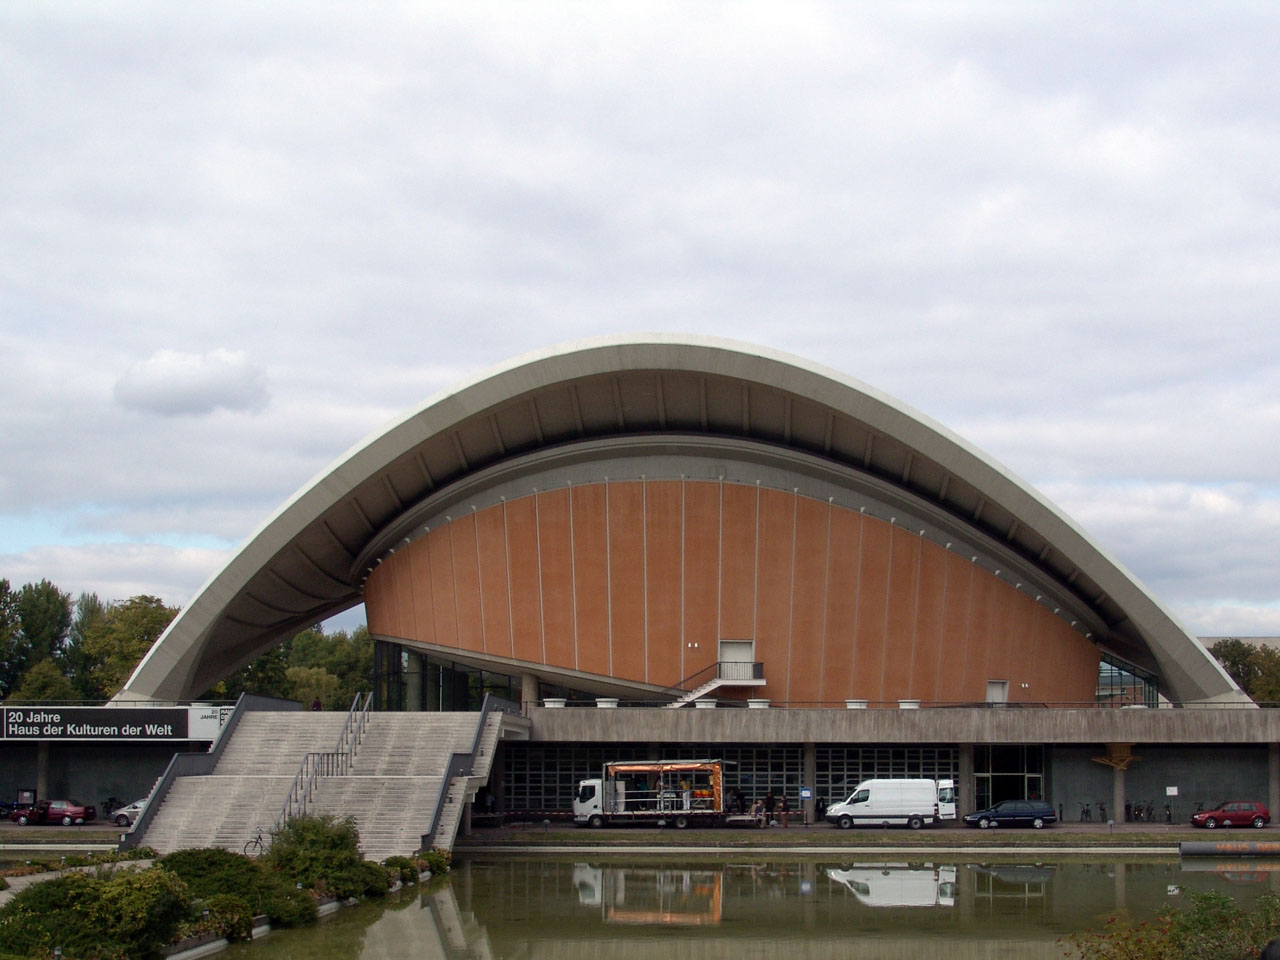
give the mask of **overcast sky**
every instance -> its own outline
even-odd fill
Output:
[[[42,578],[110,600],[148,592],[182,605],[275,508],[351,445],[440,389],[521,352],[595,334],[662,330],[735,337],[827,364],[904,400],[996,457],[1073,516],[1199,635],[1280,634],[1280,15],[1276,3],[642,3],[70,3],[3,1],[0,17],[0,575],[15,585]]]

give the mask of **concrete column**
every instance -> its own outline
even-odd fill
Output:
[[[957,819],[961,818],[966,814],[976,812],[976,783],[974,767],[974,744],[959,744],[959,780],[957,787],[959,793],[957,807]]]
[[[409,712],[421,712],[423,708],[423,679],[424,659],[421,653],[406,649],[407,659],[404,676],[404,711]]]
[[[436,664],[424,664],[425,672],[426,710],[436,712],[442,709],[440,692],[441,682],[441,667]]]
[[[799,866],[801,892],[805,894],[801,899],[802,906],[803,928],[806,932],[813,932],[818,926],[818,899],[816,895],[818,882],[817,871],[817,863],[811,859],[804,859]]]
[[[463,803],[461,831],[463,836],[470,836],[472,833],[472,813],[473,801],[464,798]]]
[[[1272,743],[1268,745],[1268,806],[1273,813],[1273,817],[1280,817],[1275,811],[1280,811],[1280,744]]]
[[[1113,791],[1110,812],[1110,818],[1119,823],[1124,822],[1124,811],[1126,799],[1125,776],[1125,770],[1115,767],[1113,775]]]
[[[972,921],[974,916],[977,896],[976,885],[976,871],[965,869],[963,865],[957,865],[955,896],[955,908],[957,919],[966,924]]]
[[[522,713],[529,716],[530,708],[538,705],[540,699],[539,680],[537,676],[530,673],[521,674],[521,703]]]
[[[37,749],[36,782],[37,799],[43,799],[48,797],[49,793],[48,779],[49,753],[50,745],[48,741],[43,740],[38,742]]]
[[[813,794],[810,798],[802,802],[803,821],[807,825],[815,822],[816,772],[816,743],[806,742],[803,746],[802,771],[802,784],[810,787]]]

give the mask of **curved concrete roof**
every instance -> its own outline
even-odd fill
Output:
[[[780,352],[717,339],[658,335],[583,340],[521,357],[431,398],[421,407],[354,447],[286,502],[201,589],[140,663],[117,699],[183,699],[197,694],[293,633],[359,603],[364,576],[422,517],[510,477],[515,464],[597,455],[615,456],[627,445],[689,449],[728,445],[780,463],[823,463],[831,472],[881,491],[881,500],[903,506],[947,535],[963,539],[995,574],[1024,581],[1102,648],[1160,675],[1162,691],[1177,701],[1246,699],[1212,657],[1137,580],[1046,499],[986,455],[929,418],[854,378]]]

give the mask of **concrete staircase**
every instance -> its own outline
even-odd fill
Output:
[[[320,779],[308,812],[354,817],[361,837],[361,848],[367,858],[379,860],[392,855],[407,855],[420,848],[422,835],[429,832],[449,759],[454,752],[465,753],[472,749],[481,715],[474,713],[371,713],[351,774]]]
[[[345,713],[254,712],[245,713],[212,774],[176,778],[141,842],[165,853],[184,848],[214,846],[239,851],[260,829],[267,835],[275,822],[305,753],[333,751],[346,721]],[[436,804],[451,753],[471,751],[482,714],[471,713],[371,713],[349,775],[319,778],[307,812],[355,818],[363,852],[369,860],[415,852],[434,819]],[[490,714],[481,739],[482,754],[471,777],[457,777],[449,792],[449,826],[440,825],[436,836],[451,845],[464,802],[486,780],[502,722],[501,715]]]
[[[185,848],[215,846],[238,851],[261,830],[265,835],[272,827],[305,752],[333,750],[347,717],[343,713],[246,712],[211,776],[177,777],[141,841],[163,854]]]

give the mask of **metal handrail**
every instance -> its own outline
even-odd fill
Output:
[[[660,698],[669,697],[672,702],[678,701],[683,695],[691,692],[712,679],[725,680],[763,680],[763,661],[717,661],[681,680],[677,684],[658,692],[656,696]]]
[[[1016,701],[1002,702],[951,700],[909,700],[909,704],[917,704],[921,711],[944,709],[1025,710],[1071,710],[1132,711],[1205,710],[1280,709],[1280,702],[1233,701],[1229,702],[1184,702],[1162,701],[1156,704],[1124,703],[1092,700],[1078,701]],[[769,702],[775,708],[838,709],[843,712],[848,707],[849,700],[784,700],[774,699]],[[617,707],[641,708],[668,707],[673,701],[661,699],[662,693],[634,699],[617,698]],[[854,700],[868,710],[901,709],[902,700]],[[563,706],[570,708],[598,708],[597,699],[564,699]],[[747,708],[747,700],[722,699],[717,702],[720,708]]]
[[[509,713],[520,716],[520,706],[490,693],[486,693],[480,709],[481,716],[469,752],[465,753],[452,752],[436,800],[433,816],[428,831],[421,836],[422,849],[429,849],[434,842],[439,823],[453,779],[460,776],[470,776],[474,763],[474,757],[487,724],[490,713]]]
[[[291,819],[305,814],[317,781],[321,776],[344,776],[349,773],[368,721],[373,691],[366,694],[356,693],[334,751],[310,752],[304,755],[294,779],[288,791],[272,830],[273,836]]]
[[[687,677],[683,678],[675,684],[664,689],[658,693],[658,697],[669,696],[674,699],[681,694],[695,688],[707,679],[710,679],[710,674],[714,671],[718,672],[719,662],[717,661]]]
[[[129,832],[124,835],[116,849],[123,851],[138,846],[151,822],[157,814],[174,780],[181,776],[208,775],[217,765],[244,713],[271,705],[290,703],[292,709],[302,709],[299,703],[245,693],[235,703],[235,707],[220,730],[215,740],[207,751],[177,753],[171,759],[164,772],[153,786],[146,805]]]

